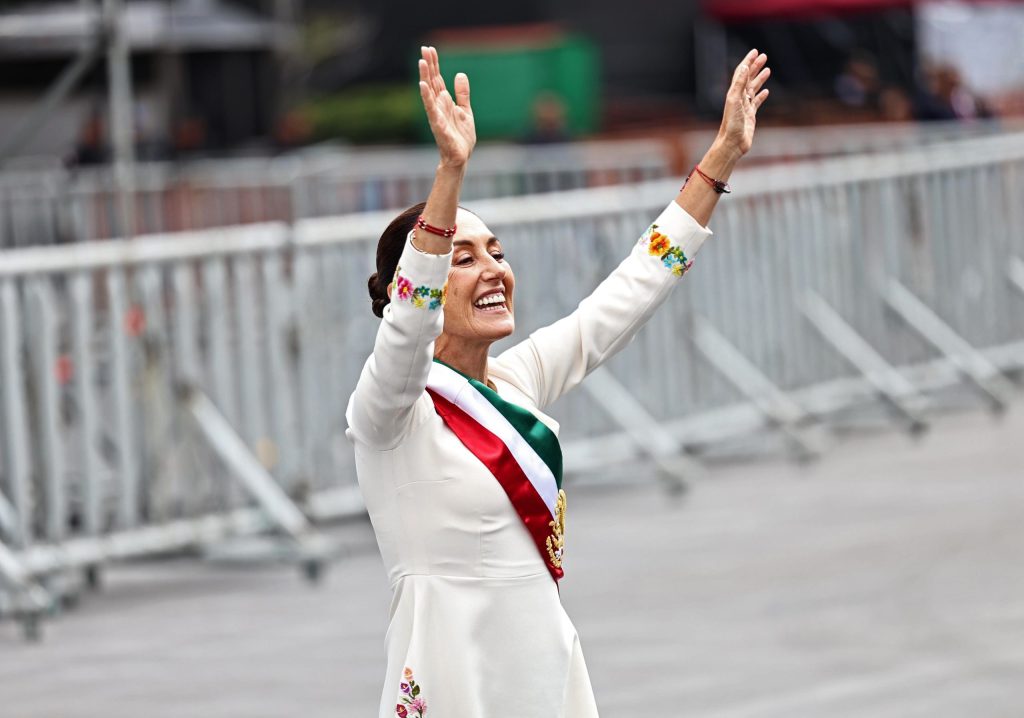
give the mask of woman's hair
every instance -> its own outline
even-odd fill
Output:
[[[379,239],[376,256],[376,272],[369,277],[368,289],[372,304],[372,312],[379,317],[383,317],[383,309],[391,302],[386,289],[393,278],[408,235],[425,208],[425,202],[421,202],[403,211],[386,228]]]

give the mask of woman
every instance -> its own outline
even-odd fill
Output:
[[[710,232],[705,228],[734,164],[751,146],[757,109],[768,95],[766,57],[753,49],[735,70],[717,139],[676,198],[643,235],[627,259],[571,314],[495,357],[488,357],[490,344],[513,333],[515,279],[500,242],[479,217],[458,206],[460,187],[476,139],[467,76],[456,74],[453,100],[440,74],[436,50],[424,47],[419,65],[421,96],[441,157],[428,201],[399,215],[383,233],[377,249],[377,272],[368,281],[375,314],[384,318],[347,410],[348,436],[354,442],[359,481],[394,592],[386,641],[389,656],[379,718],[434,715],[445,718],[578,718],[598,715],[576,630],[560,605],[557,583],[563,573],[565,506],[556,423],[541,411],[626,344],[669,294]]]

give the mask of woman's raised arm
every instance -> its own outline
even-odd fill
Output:
[[[579,383],[584,377],[631,341],[633,337],[663,303],[693,263],[693,259],[710,232],[706,226],[735,164],[751,147],[756,121],[756,112],[769,93],[763,86],[769,75],[766,56],[752,49],[736,68],[726,98],[720,130],[714,142],[676,198],[645,231],[631,253],[572,314],[540,330],[500,355],[490,366],[491,373],[519,386],[542,409]]]
[[[722,121],[717,137],[677,196],[675,202],[701,225],[707,225],[721,195],[713,186],[713,180],[727,182],[738,160],[750,150],[756,125],[756,112],[768,96],[769,90],[763,87],[770,75],[770,69],[766,67],[767,56],[753,48],[735,69],[731,83],[726,95]]]
[[[422,47],[419,63],[420,94],[439,152],[439,161],[432,190],[420,216],[429,229],[417,229],[415,213],[401,215],[386,231],[378,250],[378,280],[371,279],[371,296],[382,294],[385,281],[390,302],[383,309],[381,322],[372,353],[362,371],[346,411],[349,437],[379,451],[395,447],[416,423],[416,404],[423,395],[432,360],[434,343],[443,329],[443,304],[452,251],[452,233],[439,231],[454,227],[459,197],[467,163],[477,140],[470,101],[468,77],[461,73],[455,77],[455,99],[447,90],[440,73],[437,51],[431,47]],[[400,242],[400,255],[395,266],[396,247],[389,234]]]
[[[475,124],[470,103],[470,90],[468,77],[462,72],[455,76],[455,99],[451,96],[440,73],[438,56],[435,47],[422,47],[422,57],[418,63],[420,76],[419,87],[422,100],[440,157],[434,183],[423,213],[424,222],[434,227],[449,228],[455,225],[459,196],[467,164],[476,142]],[[426,232],[417,232],[413,241],[418,249],[433,254],[448,254],[452,247],[452,238]]]

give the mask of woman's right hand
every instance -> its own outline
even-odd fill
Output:
[[[419,88],[432,133],[440,153],[442,166],[461,168],[465,166],[476,144],[476,130],[470,102],[470,91],[468,77],[463,73],[458,73],[455,78],[455,100],[448,91],[440,72],[437,50],[432,47],[421,47],[422,59],[418,61],[420,79]]]

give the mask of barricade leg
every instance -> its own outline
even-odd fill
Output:
[[[890,279],[885,286],[883,297],[888,307],[906,323],[943,354],[952,365],[980,391],[995,412],[1000,413],[1006,410],[1013,387],[996,366],[958,334],[921,300],[895,279]]]
[[[784,435],[797,459],[802,461],[818,458],[823,451],[824,437],[811,433],[801,426],[814,418],[769,379],[706,319],[698,315],[693,316],[693,340],[696,347],[709,361],[711,365],[752,402],[754,406],[764,417],[768,425],[778,428]]]
[[[1010,283],[1024,295],[1024,261],[1017,257],[1011,257],[1008,269],[1008,276]]]
[[[204,439],[240,482],[247,493],[254,499],[273,525],[295,542],[299,549],[301,562],[308,578],[315,581],[320,575],[330,547],[327,539],[317,532],[245,443],[205,394],[190,386],[184,385],[178,389],[182,409],[190,416]]]
[[[639,451],[653,461],[670,492],[676,494],[686,491],[686,478],[696,478],[704,474],[703,467],[685,454],[685,447],[653,417],[641,403],[605,368],[599,367],[590,374],[582,385],[589,395],[619,426],[630,438]]]
[[[837,352],[861,373],[864,378],[876,391],[878,395],[906,424],[910,432],[915,435],[923,433],[928,426],[919,408],[924,406],[925,400],[911,383],[893,367],[819,295],[812,291],[807,291],[800,304],[801,310],[810,323]]]
[[[21,622],[26,639],[34,641],[41,637],[41,621],[44,614],[53,604],[51,596],[37,583],[32,578],[16,554],[9,549],[4,543],[0,541],[0,587],[5,586],[10,590],[14,605],[14,617]]]

